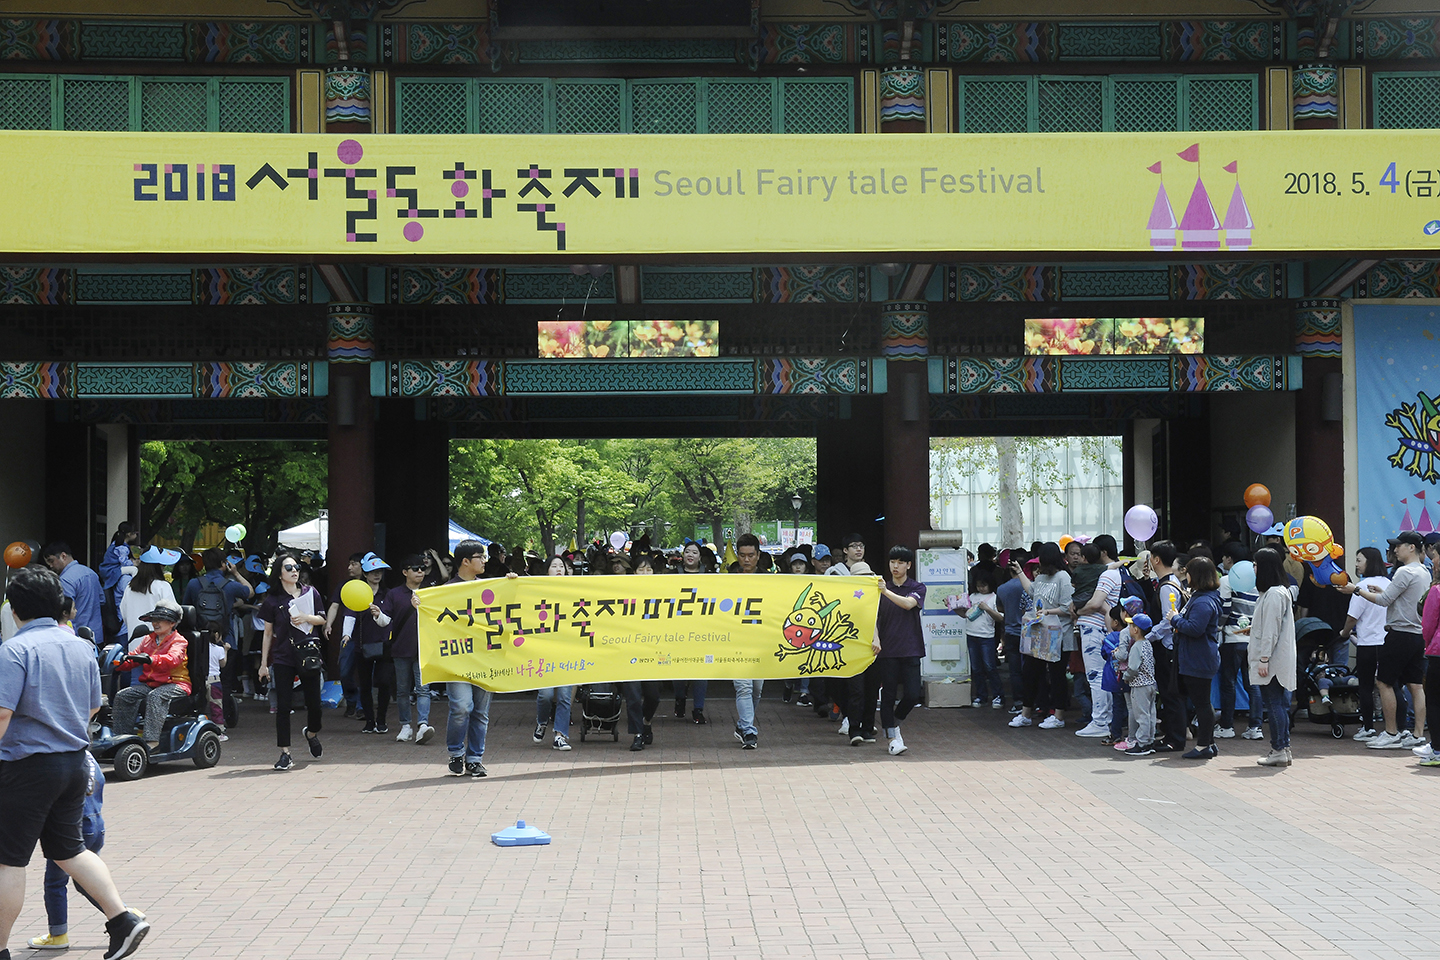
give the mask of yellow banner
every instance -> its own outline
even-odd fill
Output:
[[[758,136],[462,136],[71,133],[7,131],[0,139],[0,177],[14,203],[0,226],[0,255],[126,254],[271,257],[345,255],[602,257],[616,255],[1042,252],[1440,250],[1440,173],[1433,131],[1345,130],[1118,134]]]
[[[423,682],[462,681],[500,692],[577,684],[634,680],[799,678],[817,674],[853,676],[871,664],[879,590],[874,578],[724,575],[545,577],[471,581],[421,590],[419,620],[420,658]]]

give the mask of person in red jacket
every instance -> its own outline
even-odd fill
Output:
[[[117,736],[129,735],[135,728],[140,702],[147,704],[143,737],[152,752],[158,747],[161,734],[171,700],[191,693],[188,665],[188,640],[175,629],[182,616],[177,608],[162,606],[139,618],[152,624],[153,631],[143,638],[128,658],[143,667],[138,683],[118,691],[114,704],[114,731]]]

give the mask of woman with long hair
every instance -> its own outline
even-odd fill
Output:
[[[1073,586],[1065,566],[1064,555],[1056,542],[1048,542],[1040,545],[1036,575],[1032,581],[1019,566],[1012,569],[1025,592],[1032,596],[1034,604],[1032,620],[1039,619],[1039,625],[1023,627],[1047,636],[1058,631],[1063,639],[1073,635],[1073,618],[1070,613],[1073,596]],[[1055,712],[1038,723],[1042,729],[1064,728],[1064,710],[1068,703],[1068,691],[1065,679],[1065,657],[1063,653],[1054,662],[1027,654],[1022,654],[1023,708],[1008,724],[1013,727],[1031,726],[1037,705],[1041,704],[1040,689],[1046,687],[1046,700]]]
[[[172,587],[164,575],[164,566],[178,562],[181,557],[180,551],[164,549],[151,545],[142,552],[134,574],[121,594],[119,609],[126,644],[128,650],[136,628],[146,627],[145,633],[149,632],[148,625],[141,620],[142,616],[162,605],[173,607],[178,606]]]
[[[1352,738],[1356,741],[1368,741],[1379,735],[1374,723],[1375,715],[1375,683],[1379,656],[1385,640],[1385,612],[1383,608],[1358,596],[1351,596],[1345,623],[1339,634],[1340,639],[1353,641],[1356,647],[1355,674],[1359,681],[1358,693],[1361,728]],[[1356,574],[1360,585],[1381,592],[1390,584],[1384,557],[1377,547],[1368,546],[1356,551]],[[1440,574],[1440,564],[1435,569]]]
[[[1196,746],[1184,754],[1184,758],[1207,760],[1219,754],[1214,741],[1215,717],[1210,694],[1213,681],[1220,668],[1219,637],[1223,606],[1219,591],[1219,576],[1214,562],[1204,556],[1191,558],[1184,567],[1191,596],[1182,609],[1166,613],[1173,629],[1177,671],[1181,696],[1188,696],[1195,710]],[[1252,657],[1254,639],[1252,626]]]
[[[536,707],[537,720],[532,739],[537,744],[543,742],[553,710],[554,720],[552,749],[559,751],[570,751],[568,737],[574,686],[547,687],[537,690]],[[574,576],[573,562],[561,553],[550,559],[545,570],[546,576]]]
[[[1255,554],[1256,588],[1260,595],[1255,606],[1249,642],[1249,667],[1251,683],[1260,687],[1271,730],[1271,753],[1256,762],[1263,766],[1286,766],[1291,765],[1289,700],[1296,685],[1296,648],[1293,604],[1283,558],[1278,550],[1266,546]]]
[[[273,769],[288,772],[293,766],[290,749],[291,737],[290,719],[294,682],[299,678],[308,719],[302,730],[313,757],[319,758],[323,752],[318,736],[322,724],[321,681],[320,671],[302,671],[297,644],[307,646],[320,640],[318,630],[325,622],[323,599],[317,591],[302,580],[299,558],[291,553],[281,553],[273,563],[270,580],[275,586],[266,595],[259,614],[265,623],[259,677],[262,681],[274,674],[272,686],[276,694],[276,721],[277,745],[282,752]]]

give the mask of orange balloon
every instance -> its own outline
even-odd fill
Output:
[[[22,541],[15,541],[6,547],[4,553],[4,559],[7,566],[13,569],[19,569],[30,563],[33,557],[33,551],[29,544]]]
[[[1260,505],[1268,507],[1271,505],[1271,493],[1264,484],[1255,483],[1247,487],[1244,496],[1244,503],[1247,509]]]
[[[1074,538],[1067,534],[1060,537],[1057,544],[1063,552],[1071,542],[1073,542]]]

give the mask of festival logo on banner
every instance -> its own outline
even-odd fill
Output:
[[[796,678],[818,674],[850,676],[864,670],[875,659],[871,646],[880,595],[876,578],[726,575],[644,577],[522,578],[456,583],[420,591],[420,657],[423,682],[461,681],[504,692],[548,686],[635,680]]]
[[[1162,177],[1147,223],[1152,250],[1173,250],[1177,245],[1177,227],[1179,232],[1178,244],[1182,249],[1215,250],[1222,246],[1220,234],[1224,230],[1224,246],[1229,249],[1250,249],[1254,224],[1239,181],[1238,160],[1233,160],[1222,167],[1223,171],[1234,176],[1233,187],[1223,220],[1217,215],[1200,169],[1200,146],[1198,142],[1177,153],[1179,158],[1194,166],[1196,178],[1183,214],[1177,219],[1164,183],[1163,160],[1146,167],[1150,172]]]
[[[1358,304],[1354,307],[1353,348],[1355,354],[1358,482],[1360,540],[1348,550],[1367,545],[1381,546],[1400,531],[1434,532],[1436,522],[1428,507],[1437,500],[1432,487],[1440,478],[1440,315],[1433,306]]]

